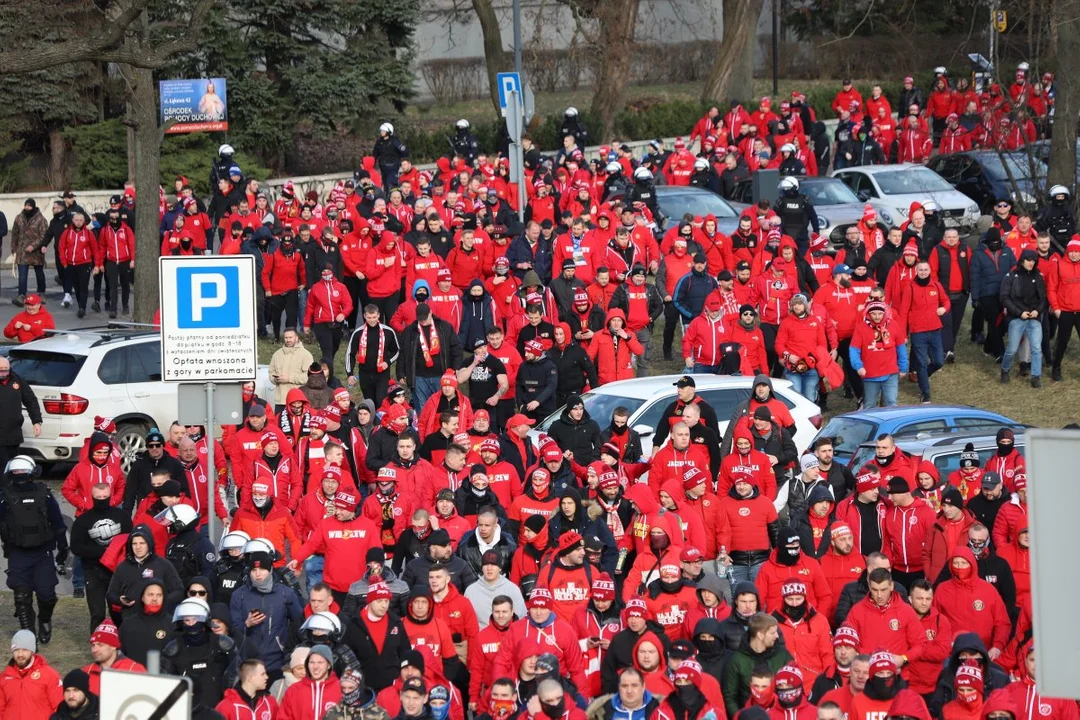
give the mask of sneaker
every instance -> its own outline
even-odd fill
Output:
[[[1041,388],[1041,376],[1032,376],[1030,382],[1032,388],[1036,389]]]
[[[1021,362],[1019,365],[1019,369],[1018,373],[1020,377],[1025,377],[1029,375],[1030,371],[1030,363]]]
[[[122,309],[122,314],[125,315],[129,315],[130,313],[128,306],[124,305]]]
[[[81,587],[75,587],[73,593],[73,597],[77,599],[85,598],[85,588]]]
[[[931,404],[932,401],[929,395],[921,395],[919,401],[920,404]]]
[[[1003,369],[1000,374],[1000,380],[1001,384],[1006,384],[1010,381],[1009,371]]]
[[[101,306],[99,302],[95,300],[91,305],[91,309],[95,312],[100,312],[101,310]]]
[[[20,307],[24,306],[25,295],[20,295],[12,300],[12,304]]]
[[[79,308],[77,312],[77,318],[81,319],[85,317],[86,313],[86,312],[85,308]]]
[[[108,316],[111,319],[116,319],[117,317],[117,312],[113,311],[109,311]]]
[[[978,333],[973,337],[972,342],[979,345],[985,344],[985,335],[982,333]]]
[[[1052,370],[1051,377],[1052,381],[1057,382],[1062,381],[1062,374],[1060,368],[1053,368]]]
[[[61,304],[63,308],[69,308],[72,303],[72,298],[69,293],[65,293],[64,297]]]
[[[948,351],[945,356],[945,362],[948,364],[955,364],[955,355],[953,351]]]

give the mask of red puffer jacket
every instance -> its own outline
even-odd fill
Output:
[[[608,312],[606,327],[595,335],[588,349],[588,353],[596,368],[600,385],[634,377],[633,357],[644,353],[644,348],[633,334],[625,329],[625,315],[621,309],[613,309]],[[624,331],[627,335],[626,339],[618,338],[610,329],[610,323],[615,317],[624,320]]]

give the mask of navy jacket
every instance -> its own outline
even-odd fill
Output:
[[[291,644],[290,631],[297,632],[304,619],[303,605],[294,590],[276,581],[269,593],[263,593],[253,588],[249,578],[243,586],[233,593],[230,604],[231,624],[240,640],[241,660],[257,658],[264,662],[268,671],[278,670],[284,667],[286,662],[285,648]],[[249,628],[244,624],[250,612],[257,609],[267,617],[262,623]]]
[[[970,274],[971,296],[973,300],[991,296],[997,298],[1000,293],[1001,283],[1007,273],[1015,267],[1017,260],[1011,249],[1003,245],[996,258],[991,253],[985,243],[981,242],[972,254]]]

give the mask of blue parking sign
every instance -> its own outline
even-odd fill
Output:
[[[500,109],[505,112],[508,101],[507,96],[509,92],[515,91],[520,94],[522,93],[520,75],[514,72],[497,73],[497,79],[499,102]]]
[[[239,269],[235,266],[215,267],[177,268],[177,325],[183,329],[214,329],[239,328],[240,322]]]

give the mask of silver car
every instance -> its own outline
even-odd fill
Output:
[[[806,195],[812,202],[818,218],[818,233],[828,238],[836,250],[843,246],[847,228],[860,222],[867,202],[862,200],[839,179],[827,177],[799,177],[799,192]],[[735,186],[731,206],[740,212],[754,202],[752,194],[752,180],[744,180]],[[899,218],[892,213],[890,204],[872,200],[868,203],[877,211],[880,227],[885,231],[899,223]]]
[[[923,165],[906,163],[897,165],[856,166],[833,171],[831,176],[840,179],[860,198],[885,205],[898,224],[907,220],[911,203],[923,204],[930,200],[936,202],[946,227],[970,231],[981,217],[978,204],[956,189],[942,177]]]

